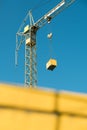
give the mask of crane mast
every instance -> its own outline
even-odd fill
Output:
[[[16,65],[18,64],[17,62],[18,52],[22,44],[25,43],[25,86],[28,87],[36,87],[37,85],[37,70],[36,53],[36,34],[38,29],[39,29],[47,23],[49,23],[52,19],[66,8],[72,4],[75,0],[63,0],[59,3],[52,9],[39,19],[38,21],[34,22],[34,21],[31,10],[29,11],[20,27],[17,33],[16,34],[16,41],[15,60]],[[27,23],[28,21],[28,25]]]

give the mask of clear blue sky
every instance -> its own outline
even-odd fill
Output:
[[[52,21],[50,25],[47,25],[40,29],[37,34],[37,56],[38,82],[38,86],[39,86],[56,89],[57,90],[67,90],[87,93],[87,1],[85,0],[76,0],[76,2],[71,6],[55,17]],[[38,8],[37,8],[33,11],[33,15],[35,19],[35,21],[41,17],[45,13],[53,6],[57,4],[58,0],[50,0],[50,2],[46,4],[44,4],[44,2],[49,0],[34,0],[36,1],[28,0],[0,0],[0,82],[12,83],[19,84],[24,84],[24,44],[21,48],[19,52],[19,65],[17,68],[15,65],[15,59],[16,31],[17,33],[19,27],[22,22],[28,11],[34,7],[39,4]],[[49,40],[47,39],[47,35],[50,31],[53,33],[52,46],[52,54],[53,58],[56,58],[58,65],[56,69],[53,72],[47,71],[45,66],[50,57],[49,56],[50,52],[49,45]]]

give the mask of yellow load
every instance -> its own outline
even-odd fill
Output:
[[[46,66],[46,70],[47,69],[52,71],[57,65],[57,61],[55,59],[51,59],[47,62]]]

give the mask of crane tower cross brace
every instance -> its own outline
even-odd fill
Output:
[[[75,0],[63,0],[59,3],[52,9],[43,16],[40,19],[35,22],[34,21],[31,11],[31,10],[29,11],[20,27],[17,33],[16,34],[16,46],[15,55],[16,53],[15,58],[15,63],[18,64],[17,62],[18,52],[22,44],[25,43],[25,86],[28,87],[36,87],[37,85],[37,70],[36,53],[36,36],[37,30],[38,30],[47,23],[49,23],[52,19],[66,8],[72,4]],[[30,22],[31,23],[26,26],[26,24],[27,20],[29,24],[29,20]]]

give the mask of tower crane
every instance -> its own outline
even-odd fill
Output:
[[[30,9],[26,16],[21,25],[19,28],[19,29],[16,34],[16,41],[15,58],[15,62],[17,66],[18,63],[17,62],[18,52],[22,44],[25,43],[25,86],[28,87],[36,87],[37,85],[37,70],[36,53],[36,35],[37,31],[47,23],[49,23],[52,19],[66,8],[72,4],[75,0],[61,0],[61,2],[59,3],[53,8],[49,11],[43,16],[40,19],[35,22],[32,14],[32,12]],[[28,20],[28,25],[27,23]]]

